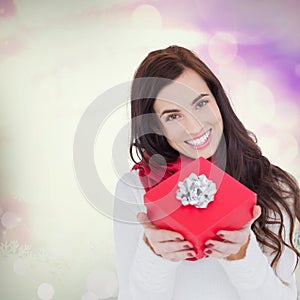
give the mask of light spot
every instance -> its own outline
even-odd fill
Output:
[[[38,294],[39,299],[44,300],[48,300],[52,299],[55,293],[55,291],[52,285],[48,283],[43,283],[41,284],[40,284],[37,291],[37,296]]]
[[[10,229],[15,228],[18,224],[18,217],[13,213],[9,211],[8,211],[4,213],[1,218],[1,223],[6,229]]]
[[[90,273],[88,277],[87,276],[86,284],[87,290],[93,293],[99,297],[101,299],[105,299],[116,296],[118,287],[116,274],[110,270],[106,270],[102,269],[103,270],[96,270]]]
[[[296,139],[293,135],[288,132],[279,132],[276,136],[278,148],[278,160],[282,163],[289,163],[296,159],[297,155],[298,155],[299,147]]]
[[[257,81],[248,81],[246,84],[238,86],[233,92],[234,106],[237,110],[237,114],[246,127],[254,131],[259,129],[263,124],[267,124],[272,122],[275,115],[275,104],[274,97],[272,93],[269,88],[262,83]]]
[[[299,150],[299,146],[296,138],[290,131],[282,130],[276,128],[270,123],[261,128],[261,133],[257,134],[259,145],[263,151],[263,153],[266,153],[271,162],[282,167],[290,172],[295,175],[295,172],[291,172],[291,170],[294,166],[298,166],[296,163]]]
[[[222,32],[217,32],[209,41],[208,46],[208,50],[212,60],[218,64],[227,64],[234,60],[236,56],[237,52],[237,42],[234,36],[228,33]]]
[[[136,29],[151,29],[156,30],[161,28],[162,26],[162,22],[160,13],[154,6],[146,4],[145,4],[138,6],[133,12],[131,16],[131,22],[132,26]]]
[[[248,68],[247,64],[244,59],[238,56],[236,56],[234,60],[231,63],[219,65],[219,79],[221,80],[222,84],[226,86],[227,85],[231,87],[235,87],[239,85],[244,84],[248,81]]]
[[[0,16],[3,17],[10,17],[14,15],[15,11],[15,5],[13,0],[0,0]]]
[[[276,118],[277,122],[272,122],[272,126],[278,130],[282,130],[291,131],[295,130],[295,132],[298,132],[298,129],[300,125],[300,121],[299,117],[300,113],[300,109],[297,103],[284,99],[280,99],[280,100],[276,102]],[[293,99],[293,95],[289,96],[287,92],[286,98],[289,99]]]
[[[246,95],[247,99],[248,107],[253,115],[254,120],[257,116],[262,122],[266,122],[270,121],[273,117],[275,112],[275,107],[274,98],[272,93],[269,88],[262,83],[257,81],[249,81],[246,91]]]

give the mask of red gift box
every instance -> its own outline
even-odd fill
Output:
[[[209,239],[217,239],[216,234],[219,230],[235,230],[239,229],[253,218],[252,210],[256,202],[256,194],[238,181],[204,158],[200,157],[189,164],[183,167],[177,172],[153,188],[144,195],[144,202],[147,208],[147,213],[150,220],[159,228],[173,230],[180,233],[194,245],[194,249],[197,257],[189,260],[201,259],[204,255],[204,243]],[[214,196],[214,200],[208,204],[207,208],[198,208],[191,205],[183,206],[180,200],[176,199],[176,194],[179,189],[178,183],[184,181],[192,173],[199,175],[204,174],[207,178],[215,183],[217,191]]]

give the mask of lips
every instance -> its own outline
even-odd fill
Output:
[[[205,144],[205,143],[209,138],[211,134],[211,129],[207,131],[207,132],[200,136],[196,138],[189,140],[188,140],[184,142],[192,146],[199,146],[203,144]]]

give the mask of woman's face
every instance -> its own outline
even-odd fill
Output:
[[[195,159],[200,157],[209,158],[215,153],[221,139],[223,131],[223,124],[222,117],[215,99],[204,80],[192,69],[185,69],[185,71],[173,82],[162,89],[158,94],[154,104],[154,110],[160,120],[164,134],[168,141],[171,147],[188,157]]]

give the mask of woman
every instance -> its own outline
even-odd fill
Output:
[[[273,165],[262,155],[254,135],[247,131],[235,114],[219,81],[206,65],[192,52],[182,47],[172,46],[165,49],[152,52],[146,57],[137,70],[132,87],[131,104],[132,131],[130,153],[133,160],[135,156],[140,157],[132,171],[124,176],[119,182],[116,189],[115,210],[115,221],[114,225],[119,286],[119,300],[152,299],[174,300],[213,299],[224,300],[247,299],[297,299],[297,293],[294,273],[298,260],[298,252],[293,244],[293,233],[295,225],[295,217],[299,218],[299,188],[292,176],[278,167]],[[232,231],[221,230],[217,232],[218,238],[205,241],[205,258],[195,261],[185,260],[195,256],[193,245],[177,232],[157,228],[148,218],[143,203],[143,194],[181,168],[181,165],[187,163],[201,156],[211,161],[257,194],[257,204],[253,210],[253,219],[240,230]]]

